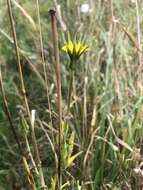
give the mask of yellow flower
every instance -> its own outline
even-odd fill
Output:
[[[68,34],[68,41],[64,43],[64,45],[62,49],[64,51],[68,54],[71,60],[71,61],[75,61],[78,60],[81,55],[89,50],[89,48],[82,40],[78,40],[77,42],[76,38],[73,40],[72,41],[69,33]]]

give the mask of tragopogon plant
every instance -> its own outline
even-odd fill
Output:
[[[68,111],[69,111],[71,99],[72,88],[73,82],[74,71],[76,66],[76,64],[82,54],[88,51],[89,49],[88,45],[86,44],[84,40],[78,39],[77,39],[76,35],[73,40],[72,38],[71,40],[71,36],[69,32],[68,35],[68,40],[64,42],[64,47],[63,45],[62,50],[66,52],[69,56],[70,60],[70,67],[69,65],[70,73],[69,87],[68,94]]]

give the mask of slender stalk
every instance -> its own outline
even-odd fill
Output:
[[[37,167],[39,171],[39,176],[41,184],[41,189],[43,190],[47,190],[47,187],[45,183],[44,176],[41,164],[40,155],[39,157],[39,152],[36,140],[35,131],[35,129],[34,124],[31,125],[32,129],[31,127],[32,139],[34,144],[32,145],[34,145],[35,153],[36,159],[35,157],[36,161],[35,159]]]
[[[20,81],[21,85],[22,93],[25,103],[28,114],[30,114],[27,100],[25,86],[24,87],[24,82],[23,77],[21,64],[20,59],[19,49],[18,46],[16,32],[14,22],[12,11],[11,5],[11,1],[9,0],[7,0],[7,4],[9,17],[11,26],[12,34],[13,39],[15,48],[16,56],[17,64],[19,73]]]
[[[87,122],[87,89],[88,77],[85,77],[84,82],[84,92],[82,93],[84,93],[83,108],[83,124],[82,131],[83,145],[87,144],[87,142],[86,142],[88,138]]]
[[[47,138],[51,146],[51,148],[55,156],[56,167],[57,169],[58,163],[58,157],[55,149],[54,144],[50,138],[48,133],[45,128],[43,124],[39,119],[38,122],[43,131],[44,131],[45,135]],[[53,133],[53,132],[52,131],[52,133]]]
[[[70,109],[70,105],[72,96],[73,84],[74,70],[72,69],[70,69],[70,74],[69,83],[68,96],[68,102],[67,113],[68,113]]]
[[[46,67],[46,64],[44,56],[43,40],[42,35],[41,21],[40,16],[39,4],[39,0],[36,0],[37,8],[38,25],[39,27],[38,26],[39,32],[39,37],[40,45],[41,53],[41,57],[43,68],[44,76],[46,87],[47,99],[48,107],[50,115],[50,116],[51,126],[53,122],[52,121],[52,116],[51,112],[52,114],[51,110],[50,99],[49,95],[48,82]]]
[[[58,110],[59,122],[59,126],[58,145],[59,152],[58,159],[58,186],[59,190],[61,190],[62,184],[62,176],[61,159],[61,135],[62,119],[62,103],[61,86],[61,78],[60,63],[60,59],[58,43],[58,35],[56,21],[56,11],[52,9],[49,11],[51,18],[51,25],[53,38],[53,42],[55,58],[55,69],[56,73],[57,87],[58,104]]]
[[[22,93],[23,98],[25,106],[29,120],[29,123],[31,131],[31,136],[34,150],[35,154],[36,163],[39,170],[39,176],[41,184],[41,187],[44,189],[46,189],[46,185],[45,184],[43,172],[41,164],[41,162],[39,154],[38,146],[37,146],[35,134],[34,127],[32,124],[31,117],[30,109],[29,108],[28,101],[26,95],[26,91],[24,83],[23,75],[22,70],[20,59],[20,55],[18,45],[16,33],[16,29],[15,28],[13,15],[12,10],[11,0],[7,0],[7,4],[9,17],[11,26],[12,35],[14,43],[14,44],[16,55],[17,64],[18,68],[20,81]]]
[[[136,14],[137,28],[137,32],[138,46],[139,49],[142,50],[141,41],[141,36],[140,21],[139,8],[139,4],[138,0],[135,1],[136,5]],[[141,52],[143,51],[138,51],[138,54],[139,64],[141,67],[142,61],[141,62],[142,56]]]
[[[29,143],[27,135],[27,134],[25,131],[24,137],[26,146],[26,150],[28,157],[29,157],[35,172],[37,175],[38,177],[39,173],[37,167],[32,154]],[[24,116],[22,112],[20,112],[19,115],[20,119],[20,123],[23,128],[24,128],[23,124],[24,118]]]
[[[24,155],[21,145],[19,138],[16,131],[13,123],[11,114],[8,107],[7,99],[5,95],[5,91],[4,90],[2,77],[1,70],[0,71],[0,87],[3,101],[5,112],[9,122],[11,130],[14,136],[14,138],[18,146],[21,156],[22,156]]]
[[[138,49],[141,51],[138,51],[138,58],[139,66],[137,71],[138,79],[140,80],[142,77],[142,49],[141,40],[142,36],[141,29],[141,22],[140,24],[141,20],[140,22],[141,18],[140,20],[139,8],[140,6],[139,5],[139,1],[137,0],[135,0],[136,6],[136,15],[137,29],[137,43]]]
[[[111,14],[111,19],[112,17],[111,24],[111,41],[113,48],[113,62],[115,67],[116,63],[116,25],[114,13],[113,0],[110,0]]]
[[[32,190],[36,190],[36,189],[33,176],[30,170],[29,171],[27,174],[27,168],[26,170],[25,165],[26,163],[27,167],[29,167],[24,152],[21,146],[20,140],[18,136],[13,123],[11,114],[8,107],[7,99],[5,95],[5,91],[4,90],[2,77],[1,70],[0,71],[0,87],[3,101],[5,112],[6,115],[8,119],[12,133],[13,133],[14,137],[19,149],[21,157],[22,157],[22,160],[25,171],[26,171],[29,184],[32,189]]]
[[[31,189],[30,187],[31,190],[36,190],[36,187],[33,175],[32,174],[29,166],[25,157],[22,158],[23,164],[23,166],[26,172],[28,181],[30,185]]]

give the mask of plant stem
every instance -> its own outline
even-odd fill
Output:
[[[5,91],[4,90],[2,77],[1,70],[0,71],[0,86],[2,97],[5,110],[5,113],[7,117],[10,124],[10,127],[13,134],[16,142],[18,146],[20,153],[20,154],[22,158],[23,165],[25,170],[28,175],[27,176],[29,184],[32,189],[32,190],[36,190],[36,189],[33,176],[30,170],[28,174],[24,164],[25,163],[26,163],[28,167],[28,165],[24,152],[21,146],[20,140],[16,131],[13,123],[11,114],[8,107],[7,99],[5,95]],[[29,174],[32,177],[30,178],[29,179]]]
[[[37,167],[39,170],[39,176],[41,184],[41,187],[44,189],[46,189],[46,187],[44,179],[43,171],[42,169],[40,157],[35,135],[34,126],[32,125],[30,109],[29,108],[28,101],[26,95],[26,91],[23,76],[22,69],[21,65],[20,56],[18,45],[16,33],[16,29],[15,28],[13,15],[12,10],[11,0],[7,0],[7,4],[9,17],[10,21],[12,34],[14,43],[15,50],[17,63],[19,74],[21,86],[22,94],[24,101],[25,106],[29,120],[29,123],[31,131],[31,136],[34,150],[35,156]]]
[[[56,11],[52,9],[49,12],[51,16],[51,23],[53,42],[55,58],[55,64],[56,78],[57,86],[58,108],[59,123],[59,127],[58,144],[58,152],[59,150],[58,159],[58,189],[61,190],[62,188],[62,176],[61,159],[61,135],[62,119],[62,103],[61,86],[61,78],[60,63],[60,59],[58,43],[58,35],[56,21]]]
[[[71,98],[72,96],[73,84],[74,70],[72,69],[70,69],[70,77],[69,75],[70,79],[69,77],[69,83],[68,96],[68,101],[67,114],[69,112],[70,108]]]
[[[5,112],[6,115],[10,124],[11,130],[14,136],[16,142],[18,146],[21,156],[25,156],[24,155],[21,145],[20,141],[14,126],[13,123],[11,114],[8,107],[7,99],[5,95],[5,91],[4,90],[2,77],[1,70],[0,71],[0,87],[3,101]]]
[[[52,116],[51,107],[49,94],[48,81],[47,75],[46,64],[44,56],[43,40],[42,35],[41,20],[40,15],[39,0],[36,0],[37,8],[37,12],[38,16],[37,14],[38,24],[39,40],[40,44],[41,54],[41,59],[43,67],[44,77],[46,87],[47,99],[48,107],[50,116],[51,126],[53,122],[52,121]]]

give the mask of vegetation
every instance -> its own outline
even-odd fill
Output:
[[[92,0],[88,1],[78,0],[49,0],[45,1],[33,0],[0,0],[0,7],[0,129],[0,189],[5,190],[19,189],[44,190],[108,190],[143,190],[143,153],[142,149],[143,139],[143,120],[142,116],[143,110],[142,53],[142,42],[143,0]],[[56,18],[53,10],[49,11],[53,6],[56,11]],[[83,5],[87,8],[82,10]]]

